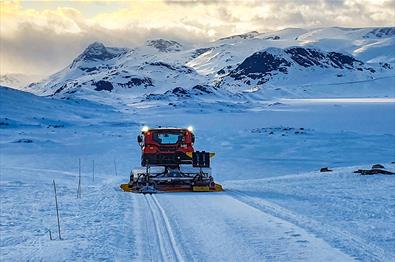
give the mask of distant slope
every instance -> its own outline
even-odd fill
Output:
[[[72,125],[88,125],[97,123],[107,118],[111,123],[111,116],[117,114],[119,118],[119,113],[115,112],[111,107],[84,100],[62,100],[51,98],[37,96],[30,93],[17,90],[2,86],[0,86],[0,106],[1,110],[0,119],[0,128],[13,128],[23,126],[60,128]]]
[[[15,74],[2,74],[4,75],[0,75],[0,85],[13,87],[14,88],[21,89],[25,87],[31,83],[39,81],[43,79],[44,77],[39,75],[35,75]]]

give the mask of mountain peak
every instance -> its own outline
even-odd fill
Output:
[[[78,61],[91,62],[104,61],[112,59],[126,52],[126,49],[122,48],[112,48],[106,47],[103,43],[99,42],[96,41],[89,45],[73,62],[71,66],[72,68]]]
[[[102,42],[94,41],[96,42],[94,42],[87,47],[85,51],[88,50],[97,50],[104,49],[106,48]]]
[[[163,39],[154,39],[152,40],[147,40],[146,45],[149,46],[153,47],[157,49],[162,52],[170,52],[181,51],[182,47],[182,45],[176,41]]]
[[[81,55],[82,56],[84,60],[88,61],[105,60],[109,57],[109,53],[107,49],[104,45],[103,43],[99,42],[96,41],[88,46],[83,52]]]

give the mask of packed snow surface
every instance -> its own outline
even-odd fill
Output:
[[[352,172],[360,168],[370,168],[372,164],[381,163],[388,170],[395,171],[395,104],[392,98],[308,100],[283,99],[270,101],[254,107],[236,108],[218,105],[166,108],[141,104],[141,109],[132,104],[122,110],[85,100],[62,100],[40,97],[0,87],[1,116],[0,120],[1,172],[0,182],[1,204],[0,243],[1,261],[290,261],[394,261],[395,236],[395,176],[387,175],[361,176]],[[140,152],[136,138],[143,123],[152,126],[194,126],[196,137],[195,148],[216,152],[212,165],[212,174],[224,187],[226,191],[218,193],[161,193],[154,195],[141,195],[122,192],[118,185],[128,181],[130,170],[140,164]],[[57,184],[62,240],[58,239],[53,187],[53,179]],[[82,164],[82,196],[77,200],[78,172],[79,158]],[[330,167],[334,172],[320,173],[320,167]],[[49,240],[49,230],[55,240]]]

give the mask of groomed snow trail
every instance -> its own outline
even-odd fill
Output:
[[[48,241],[47,232],[34,230],[50,222],[50,228],[56,228],[51,202],[53,196],[50,190],[46,191],[29,184],[22,186],[8,182],[3,185],[3,206],[8,209],[13,208],[19,216],[4,217],[4,223],[15,223],[31,242],[19,239],[17,235],[1,240],[14,245],[14,249],[4,244],[2,250],[4,261],[11,261],[17,256],[23,261],[62,261],[66,260],[103,261],[114,259],[118,261],[301,261],[348,261],[359,259],[366,261],[390,261],[379,249],[352,235],[296,214],[269,201],[251,196],[248,192],[242,192],[229,190],[221,193],[161,193],[153,195],[146,195],[122,192],[118,186],[124,178],[115,177],[85,189],[82,200],[75,199],[75,183],[64,186],[65,181],[60,180],[59,185],[62,225],[64,241]],[[49,209],[29,208],[33,204],[28,202],[19,206],[11,206],[13,202],[24,203],[23,198],[35,199],[26,194],[41,194],[37,203]],[[20,174],[32,175],[37,171],[24,168]],[[32,222],[27,224],[22,222],[25,217],[31,217]],[[13,186],[13,191],[5,190],[9,186]],[[22,190],[26,191],[22,194],[14,194]],[[15,169],[1,169],[7,172]],[[12,232],[3,232],[13,236]],[[46,170],[51,173],[56,170]]]
[[[271,215],[242,202],[225,193],[170,193],[153,195],[136,196],[141,205],[147,208],[140,208],[141,222],[147,223],[137,238],[137,242],[141,243],[142,256],[145,260],[162,261],[230,261],[240,260],[251,261],[284,261],[288,260],[297,261],[350,261],[352,258],[301,228],[289,222]]]
[[[162,261],[184,261],[181,255],[175,238],[167,216],[165,212],[159,203],[154,195],[145,195],[145,199],[150,213],[152,217],[152,221],[154,225],[155,230],[154,234],[156,234],[157,240],[159,247],[159,254]]]
[[[366,261],[392,261],[391,255],[386,252],[381,248],[360,238],[348,232],[326,224],[321,223],[305,216],[297,214],[276,204],[261,198],[249,195],[249,194],[235,190],[227,191],[232,197],[250,206],[258,209],[266,213],[287,221],[303,228],[311,232],[316,236],[331,243],[336,247],[346,251],[356,257],[356,259]]]

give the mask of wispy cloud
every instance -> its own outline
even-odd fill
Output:
[[[0,23],[0,64],[1,72],[47,73],[52,73],[67,65],[85,46],[94,41],[103,41],[106,45],[131,47],[142,43],[148,38],[156,38],[160,37],[190,42],[204,42],[234,34],[255,30],[262,32],[290,27],[309,27],[332,26],[358,27],[367,26],[393,26],[395,15],[394,0],[346,0],[342,1],[330,0],[265,1],[251,0],[242,1],[238,0],[220,1],[197,0],[117,1],[80,1],[76,2],[47,0],[34,2],[0,1]]]

